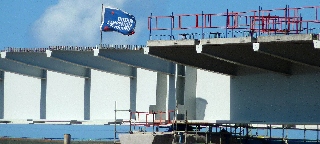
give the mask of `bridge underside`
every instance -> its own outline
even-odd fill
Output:
[[[320,119],[316,114],[320,112],[320,101],[319,97],[320,91],[320,80],[319,76],[320,72],[320,49],[320,43],[314,35],[305,34],[299,35],[263,36],[255,39],[250,37],[236,38],[221,38],[194,40],[177,40],[155,41],[148,41],[147,48],[145,48],[145,53],[185,65],[194,67],[231,76],[230,79],[230,118],[231,122],[251,122],[274,123],[318,123]]]

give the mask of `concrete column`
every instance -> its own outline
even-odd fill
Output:
[[[130,110],[133,112],[137,111],[136,110],[136,102],[137,86],[137,68],[132,68],[133,73],[132,71],[134,77],[130,77]],[[133,114],[132,117],[132,119],[135,119],[135,114]]]
[[[47,82],[47,70],[42,70],[42,75],[43,75],[41,79],[41,87],[40,102],[40,119],[46,119],[46,98]]]
[[[0,71],[0,119],[4,119],[4,71]]]
[[[186,67],[185,87],[184,95],[185,99],[184,98],[185,104],[185,109],[188,111],[188,115],[187,119],[192,120],[196,120],[196,92],[197,74],[197,69],[195,68],[190,67]]]
[[[185,66],[181,65],[177,65],[176,72],[176,100],[178,105],[184,105],[184,97],[185,81],[185,77],[183,77],[185,74]]]
[[[175,75],[169,75],[168,87],[168,91],[167,106],[166,112],[173,110],[175,110],[176,105],[175,92]],[[173,120],[174,116],[174,112],[171,112],[170,115],[170,120]],[[166,116],[168,116],[167,114]],[[166,119],[168,119],[167,117]]]
[[[162,73],[159,73],[158,71],[157,76],[156,93],[156,110],[155,112],[161,111],[164,112],[166,111],[166,107],[167,91],[167,75]],[[156,114],[158,115],[155,115],[155,119],[158,120],[160,119],[160,114]],[[166,118],[165,114],[161,114],[161,119],[165,119]]]
[[[85,78],[84,89],[84,120],[90,120],[90,99],[91,83],[91,69],[87,69],[87,76],[90,76],[87,78]]]
[[[177,64],[176,69],[175,80],[176,78],[176,104],[178,107],[177,120],[184,120],[185,109],[184,106],[184,97],[185,81],[185,66]]]

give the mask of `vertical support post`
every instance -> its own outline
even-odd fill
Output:
[[[167,104],[167,110],[166,110],[168,113],[168,119],[169,121],[174,119],[174,115],[175,111],[173,112],[168,112],[174,110],[175,110],[175,104],[176,106],[175,101],[176,103],[175,96],[175,86],[176,88],[175,81],[175,76],[173,75],[169,75],[168,93]],[[175,67],[175,64],[172,66]],[[169,118],[170,116],[170,120]]]
[[[289,35],[290,33],[289,34],[290,30],[290,11],[289,4],[287,8],[287,12],[288,26],[288,30],[287,28],[286,34]]]
[[[208,142],[208,126],[206,126],[206,136],[205,143],[207,144]]]
[[[178,65],[177,63],[176,68],[176,77],[175,75],[176,81],[176,107],[178,108],[178,105],[182,105],[186,104],[184,102],[184,98],[185,82],[185,66],[181,65]],[[180,111],[178,110],[178,114],[183,114],[183,111]],[[177,118],[180,120],[182,119]]]
[[[173,24],[174,20],[173,11],[171,14],[171,22],[170,35],[170,40],[172,40],[173,34],[172,35],[173,29]]]
[[[90,120],[90,99],[91,83],[91,69],[87,68],[86,70],[86,74],[88,77],[89,78],[85,78],[84,89],[84,120]]]
[[[272,138],[272,127],[270,123],[270,142]]]
[[[64,144],[70,144],[71,142],[71,135],[69,134],[64,134]]]
[[[40,100],[40,119],[46,119],[46,98],[47,82],[47,70],[44,70],[43,68],[42,72],[41,85]]]
[[[202,10],[202,28],[201,26],[202,32],[201,33],[202,37],[200,38],[204,39],[204,18],[203,20],[204,14]]]
[[[157,77],[156,94],[156,111],[164,112],[166,111],[166,107],[167,91],[167,75],[159,72],[157,73]],[[160,116],[160,114],[159,114],[155,116],[156,120],[159,120]]]
[[[240,144],[242,144],[242,126],[240,124],[239,130],[239,134],[240,138],[239,141],[240,139]]]
[[[318,20],[318,7],[315,7],[315,14],[316,12],[315,16],[317,22]]]
[[[287,16],[288,12],[287,14],[288,9],[288,5],[286,5],[285,12],[285,35],[287,35],[287,18],[288,14]]]
[[[212,137],[212,126],[209,126],[209,143],[212,143],[211,139]]]
[[[274,22],[274,28],[275,32],[274,30],[275,36],[277,32],[277,26],[276,22],[277,24],[277,19],[275,19]]]
[[[306,128],[304,124],[304,142],[306,142]]]
[[[0,119],[4,119],[4,71],[0,71]]]
[[[152,125],[153,127],[153,135],[155,133],[154,128],[155,115],[155,114],[154,110],[152,113],[153,121]]]
[[[259,19],[258,32],[259,33],[258,36],[260,36],[260,32],[261,18],[261,9],[262,9],[260,5],[259,8],[258,14],[259,13],[258,19]]]
[[[136,102],[137,88],[137,69],[138,68],[134,67],[132,69],[133,73],[132,71],[134,77],[130,77],[130,109],[132,113],[131,114],[131,118],[134,119],[135,119],[136,106]]]
[[[231,26],[232,30],[231,28],[232,33],[231,31],[231,37],[234,37],[233,33],[234,27],[234,14],[232,10],[232,14],[231,12],[232,16],[231,14],[231,20],[232,28]]]
[[[282,142],[284,142],[284,125],[282,125]]]
[[[184,97],[184,101],[185,109],[188,110],[188,119],[194,120],[197,119],[196,100],[196,92],[197,74],[197,69],[192,67],[186,66],[185,84]],[[202,112],[201,112],[199,113],[204,113]]]
[[[319,127],[318,126],[320,125],[317,125],[317,143],[319,143]]]
[[[101,27],[100,34],[100,48],[102,48],[102,29]],[[103,3],[102,5],[101,18],[101,25],[103,21],[103,10],[104,12],[103,7]]]
[[[303,24],[302,19],[303,21],[302,14],[300,12],[300,19],[299,32],[300,34],[303,30],[303,25],[302,27]]]
[[[248,142],[249,135],[249,131],[248,124],[246,126],[246,142]]]
[[[117,107],[117,103],[115,100],[115,109],[114,110],[115,114],[114,127],[114,143],[116,143],[116,136],[117,132],[116,125],[116,119]]]
[[[226,27],[225,38],[229,37],[228,36],[228,32],[229,18],[228,10],[227,8],[227,12],[226,23]]]
[[[149,32],[149,40],[151,40],[152,26],[152,14],[151,12],[150,18],[149,22],[150,20],[149,25],[149,29],[150,27]]]
[[[308,22],[306,22],[307,28],[307,35],[309,33]]]
[[[185,112],[185,135],[184,139],[185,137],[184,143],[187,143],[188,129],[188,123],[187,110]]]

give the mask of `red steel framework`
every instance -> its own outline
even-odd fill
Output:
[[[133,115],[136,115],[136,119],[134,124],[132,125],[136,126],[140,126],[138,125],[149,127],[150,125],[157,126],[171,124],[173,120],[171,120],[170,114],[176,112],[173,110],[169,110],[166,112],[161,111],[153,112],[139,112],[141,111],[130,112],[130,120],[132,119]],[[148,117],[149,115],[153,115],[152,116],[153,121],[151,122],[148,121]],[[145,118],[145,122],[140,120],[141,114],[143,118],[144,116]],[[159,115],[159,119],[155,120],[155,116],[158,115]],[[165,116],[165,115],[167,114],[167,120]]]
[[[251,34],[252,37],[254,33],[259,34],[298,34],[303,32],[307,33],[311,32],[314,28],[310,28],[309,23],[316,24],[320,23],[318,16],[318,10],[320,6],[309,6],[294,8],[290,8],[288,4],[286,7],[282,8],[267,10],[262,10],[262,6],[261,8],[260,5],[258,10],[253,10],[246,12],[231,12],[227,9],[227,13],[211,14],[204,14],[203,12],[200,14],[181,14],[165,16],[152,16],[152,13],[148,18],[148,28],[151,34],[152,30],[171,30],[171,38],[173,30],[182,30],[198,28],[202,28],[202,36],[203,34],[203,28],[212,28],[225,29],[227,34],[230,29],[233,34],[233,30],[240,30],[243,32],[247,32]],[[312,15],[310,19],[303,19],[302,14],[299,12],[305,9],[310,9],[315,12],[307,13]],[[171,27],[161,27],[161,21],[165,19],[169,19]],[[194,22],[190,22],[190,21],[183,23],[183,20],[188,17],[194,19]],[[217,18],[219,17],[225,20],[225,24],[221,26],[221,22]],[[273,12],[277,12],[281,15],[274,15]],[[220,23],[220,25],[215,23]]]

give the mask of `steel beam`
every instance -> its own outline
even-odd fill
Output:
[[[98,55],[105,58],[125,64],[131,65],[132,66],[150,70],[152,71],[159,72],[167,74],[174,75],[174,65],[176,65],[172,62],[149,55],[144,54],[143,50],[126,50],[122,49],[118,50],[114,49],[100,49]]]
[[[96,52],[98,49],[93,50],[95,51],[67,51],[55,50],[51,52],[51,56],[50,57],[64,61],[68,63],[72,63],[81,66],[88,68],[95,69],[100,71],[104,71],[110,73],[123,76],[133,77],[133,67],[126,64],[123,64],[118,62],[112,61],[103,57],[94,56]]]
[[[86,74],[87,68],[82,67],[78,66],[56,59],[46,56],[51,54],[32,52],[6,52],[5,57],[7,59],[33,66],[43,69],[54,71],[61,73],[86,78],[90,77]]]
[[[3,58],[1,58],[0,61],[0,70],[11,72],[16,74],[20,74],[23,75],[33,77],[42,79],[45,78],[43,72],[44,71],[40,68],[35,67],[21,63],[18,63],[14,61]]]

